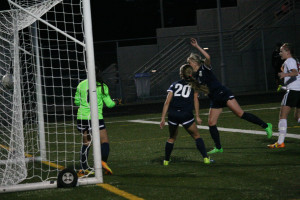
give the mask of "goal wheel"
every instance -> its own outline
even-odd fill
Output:
[[[63,170],[58,174],[57,185],[58,188],[64,188],[75,187],[77,185],[78,177],[76,173],[73,169],[69,169],[67,168]]]

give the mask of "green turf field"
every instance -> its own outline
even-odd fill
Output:
[[[84,186],[68,189],[56,189],[0,194],[0,200],[21,199],[87,199],[91,200],[96,199],[130,199],[170,199],[174,200],[188,199],[210,199],[215,200],[244,199],[268,199],[277,200],[300,199],[300,139],[286,138],[286,149],[268,149],[267,145],[276,141],[277,135],[268,140],[266,135],[259,135],[226,131],[220,131],[224,153],[210,156],[216,161],[210,165],[204,165],[202,157],[198,151],[192,138],[181,128],[172,154],[169,166],[163,166],[162,161],[164,157],[164,147],[168,134],[168,126],[161,130],[158,124],[135,123],[127,120],[141,120],[155,122],[160,122],[160,114],[154,114],[105,118],[107,128],[110,139],[110,150],[109,165],[115,174],[111,176],[104,175],[104,182],[128,194],[123,197],[96,185]],[[264,120],[273,124],[273,130],[277,132],[279,108],[279,103],[243,106],[243,109],[260,117]],[[219,119],[218,127],[223,128],[264,131],[261,128],[238,118],[224,108],[224,112]],[[300,125],[293,118],[293,113],[291,113],[288,122],[288,133],[300,135]],[[199,129],[208,150],[214,146],[208,130],[204,129]],[[207,109],[202,109],[200,113],[203,120],[203,126],[207,126]]]

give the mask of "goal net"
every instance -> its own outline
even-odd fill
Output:
[[[80,170],[80,161],[81,135],[77,130],[76,114],[77,110],[73,102],[78,83],[87,78],[88,68],[85,59],[87,57],[85,45],[86,35],[84,31],[84,22],[83,7],[86,0],[7,0],[10,5],[10,10],[0,12],[0,149],[0,192],[14,191],[56,187],[56,182],[59,172],[66,168],[76,171]],[[80,178],[78,184],[85,184],[102,182],[102,173],[95,176]],[[89,164],[92,168],[95,157],[90,156]],[[93,156],[99,156],[98,152]]]

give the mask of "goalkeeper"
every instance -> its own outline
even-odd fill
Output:
[[[79,172],[79,176],[81,176],[89,173],[88,158],[89,151],[91,144],[91,136],[90,132],[92,128],[91,124],[90,105],[89,90],[88,83],[87,79],[81,82],[80,82],[77,88],[75,96],[75,103],[79,108],[77,114],[77,129],[81,132],[82,136],[82,142],[83,142],[80,153],[80,159],[81,169]],[[117,100],[112,100],[109,94],[109,90],[107,85],[103,81],[99,70],[96,69],[97,100],[98,104],[99,123],[99,127],[101,146],[102,166],[105,171],[105,174],[111,174],[113,173],[107,164],[110,149],[109,146],[109,141],[107,132],[103,117],[103,102],[107,107],[111,108],[119,104],[121,100],[115,99]]]

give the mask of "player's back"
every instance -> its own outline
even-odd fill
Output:
[[[169,111],[172,110],[177,110],[189,112],[192,112],[194,108],[194,92],[192,88],[183,80],[182,80],[172,83],[168,90],[168,92],[173,92],[173,97],[169,107]]]

